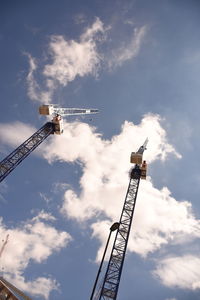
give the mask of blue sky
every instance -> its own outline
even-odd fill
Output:
[[[0,1],[0,90],[1,94],[0,155],[1,160],[47,121],[38,114],[38,106],[44,103],[56,103],[63,107],[89,107],[99,109],[100,113],[92,117],[70,117],[65,120],[65,128],[63,136],[51,136],[0,184],[0,236],[2,241],[9,233],[9,241],[0,259],[0,266],[2,275],[35,299],[64,300],[89,299],[111,223],[118,221],[128,185],[128,172],[131,166],[129,162],[130,152],[135,151],[148,135],[149,143],[145,156],[148,164],[148,181],[141,182],[128,249],[119,290],[118,299],[174,300],[199,299],[200,258],[199,253],[200,224],[199,185],[200,180],[198,164],[200,145],[198,138],[199,129],[200,61],[200,5],[199,1],[170,0],[100,1],[24,1]]]

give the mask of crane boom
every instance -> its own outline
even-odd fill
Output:
[[[48,122],[44,125],[30,137],[16,149],[4,159],[0,162],[0,182],[12,171],[16,168],[16,166],[22,162],[33,150],[47,138],[50,134],[54,133],[55,124],[52,122]]]
[[[41,105],[39,108],[39,113],[43,115],[55,115],[57,114],[61,116],[78,115],[93,114],[98,113],[98,111],[97,109],[93,109],[75,108],[63,108],[59,107],[55,104],[52,104],[48,105]]]
[[[141,167],[137,162],[130,172],[130,179],[122,211],[119,223],[110,257],[106,271],[103,283],[100,294],[98,300],[109,300],[111,299],[116,300],[121,276],[129,237],[132,222],[135,208],[140,179],[146,179],[146,162],[144,162]],[[144,144],[140,147],[138,151],[135,155],[139,153],[142,154],[146,148],[147,143],[149,139],[147,139]]]
[[[54,108],[54,112],[58,114],[63,116],[76,115],[80,115],[91,114],[98,113],[98,110],[94,109],[88,109],[72,108]]]
[[[148,144],[148,139],[147,137],[143,145],[138,149],[137,153],[144,154],[142,153],[146,150],[147,142]]]

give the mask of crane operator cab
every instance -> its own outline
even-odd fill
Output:
[[[135,164],[140,165],[142,164],[142,156],[144,156],[140,153],[136,152],[132,152],[131,155],[130,162]]]
[[[63,120],[61,116],[57,114],[55,117],[54,116],[52,122],[54,125],[54,133],[59,135],[63,133],[64,127]]]
[[[135,166],[132,172],[133,177],[137,176],[133,174],[135,170],[135,174],[139,174],[139,169],[140,171],[140,178],[145,180],[146,179],[147,169],[147,165],[146,161],[142,161],[143,159],[143,154],[138,152],[133,152],[131,153],[130,162],[135,164]]]
[[[44,115],[52,115],[54,112],[54,106],[52,105],[41,105],[39,108],[39,114]]]

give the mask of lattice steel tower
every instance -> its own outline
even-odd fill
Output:
[[[136,153],[132,152],[131,157],[131,163],[135,164],[130,173],[130,180],[125,200],[120,219],[118,228],[108,264],[100,294],[97,299],[96,297],[93,299],[104,300],[109,300],[111,299],[116,300],[121,276],[128,242],[136,201],[140,180],[141,179],[146,179],[146,172],[147,168],[146,161],[143,161],[143,153],[146,148],[148,142],[148,138],[146,140]]]

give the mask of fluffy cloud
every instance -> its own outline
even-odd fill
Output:
[[[130,167],[129,159],[131,151],[136,149],[143,143],[147,136],[149,137],[149,151],[146,151],[145,156],[148,162],[152,162],[157,159],[164,159],[169,153],[173,153],[178,156],[173,147],[167,143],[165,132],[161,127],[159,123],[159,117],[154,115],[146,115],[139,126],[129,122],[125,122],[122,127],[121,133],[110,140],[103,140],[101,136],[93,131],[94,129],[83,123],[73,123],[67,124],[63,136],[53,138],[51,142],[43,149],[44,156],[51,162],[55,160],[61,160],[71,162],[78,160],[83,164],[83,175],[80,181],[82,192],[79,196],[72,190],[68,189],[65,194],[65,201],[62,208],[62,212],[78,220],[85,220],[94,216],[96,212],[104,212],[109,217],[118,218],[121,207],[121,201],[124,197],[128,182],[127,177]],[[76,209],[81,206],[81,213]]]
[[[141,182],[141,184],[137,200],[136,211],[133,222],[134,232],[129,241],[129,250],[135,251],[141,255],[145,256],[150,252],[152,252],[158,249],[163,245],[170,243],[177,244],[186,242],[190,239],[200,238],[200,221],[195,218],[192,212],[190,203],[186,201],[180,202],[177,201],[171,196],[169,191],[166,187],[160,190],[154,188],[151,181]]]
[[[27,54],[29,61],[29,72],[27,76],[28,92],[28,94],[29,98],[33,100],[40,101],[43,103],[48,103],[50,100],[53,94],[53,92],[55,88],[55,83],[51,80],[47,80],[46,83],[46,90],[43,90],[39,84],[37,82],[35,78],[35,73],[38,67],[35,59],[29,54]]]
[[[122,127],[120,134],[114,137],[110,140],[103,140],[101,136],[95,132],[95,129],[86,124],[74,122],[66,125],[63,136],[51,138],[50,143],[43,148],[43,156],[50,161],[58,160],[72,162],[79,160],[82,164],[83,170],[83,174],[80,180],[81,191],[79,195],[73,190],[68,188],[64,195],[64,200],[61,210],[62,214],[80,222],[86,221],[99,216],[99,221],[93,222],[92,228],[94,237],[95,236],[105,245],[106,234],[105,229],[109,221],[111,223],[118,220],[119,218],[128,183],[128,174],[130,166],[129,162],[130,152],[136,149],[143,143],[147,136],[149,137],[148,151],[145,152],[145,158],[150,164],[157,159],[165,160],[170,153],[180,158],[180,156],[171,145],[167,142],[166,133],[161,126],[159,116],[155,115],[146,115],[138,126],[130,122],[125,122]],[[142,181],[137,200],[136,211],[133,222],[134,230],[130,237],[129,244],[129,250],[134,251],[143,256],[158,249],[165,244],[179,242],[184,242],[189,238],[196,238],[200,236],[200,224],[193,214],[191,209],[191,205],[188,201],[180,202],[176,201],[170,194],[170,191],[165,187],[160,190],[156,189],[149,177],[147,181]]]
[[[92,238],[95,238],[101,241],[101,247],[99,247],[96,258],[96,262],[100,262],[102,258],[102,255],[104,251],[105,247],[105,241],[107,241],[109,232],[111,225],[112,225],[111,220],[103,220],[105,221],[100,221],[92,224],[91,227],[93,233],[92,234]],[[105,260],[108,260],[110,255],[114,240],[115,234],[117,232],[115,232],[111,234],[110,239],[105,257]]]
[[[12,275],[14,274],[6,273],[6,280],[10,282],[20,289],[26,293],[32,294],[33,295],[41,299],[41,297],[44,299],[48,299],[49,295],[52,290],[59,290],[59,285],[55,280],[51,278],[39,277],[32,281],[25,281],[25,279],[22,275],[18,274]]]
[[[4,271],[4,277],[9,280],[20,289],[24,290],[24,291],[47,299],[52,289],[58,289],[59,285],[55,280],[50,277],[49,278],[43,277],[37,278],[32,281],[26,281],[23,275],[24,271],[28,268],[30,261],[34,261],[36,263],[40,263],[48,258],[53,252],[61,250],[64,247],[70,242],[71,236],[66,232],[59,231],[51,225],[49,225],[49,221],[54,221],[55,219],[53,216],[42,211],[42,212],[32,219],[22,223],[19,227],[11,228],[6,227],[1,217],[0,222],[0,237],[6,237],[9,233],[9,240],[3,253],[1,259],[3,263]]]
[[[64,87],[78,76],[81,77],[88,75],[96,75],[99,69],[101,62],[104,61],[106,66],[110,68],[120,66],[125,62],[137,56],[140,50],[143,41],[147,31],[147,26],[135,28],[131,37],[130,38],[128,43],[122,43],[121,46],[111,46],[104,50],[104,54],[101,54],[98,48],[99,42],[105,42],[110,27],[106,28],[100,19],[96,18],[95,22],[90,27],[86,28],[78,40],[67,40],[63,35],[54,35],[50,37],[47,56],[50,62],[42,66],[30,54],[26,54],[29,60],[29,72],[27,76],[28,91],[28,95],[30,99],[39,101],[43,103],[50,103],[52,99],[54,92],[60,85]],[[36,77],[37,73],[40,74],[42,84],[38,84]],[[118,41],[116,45],[120,45]]]
[[[186,289],[190,289],[194,290],[196,289],[200,289],[200,257],[195,256],[191,255],[184,255],[186,256],[178,257],[172,257],[163,259],[159,264],[157,268],[154,272],[154,275],[160,279],[164,285],[171,287],[176,287]]]
[[[18,122],[14,122],[6,124],[0,124],[0,149],[2,149],[1,153],[5,153],[5,158],[11,152],[9,148],[9,151],[6,146],[14,147],[15,148],[19,146],[37,130],[33,127],[27,124],[22,123],[17,121]],[[3,193],[1,192],[2,186],[0,189],[0,200],[4,201]],[[1,175],[4,174],[5,170],[2,166],[1,168]],[[38,149],[36,153],[37,153],[41,150]]]
[[[122,125],[121,132],[110,140],[104,140],[101,135],[96,132],[96,129],[84,123],[78,122],[69,123],[65,122],[65,129],[63,135],[59,136],[50,136],[46,144],[42,144],[40,155],[42,155],[51,163],[58,160],[68,162],[80,162],[81,164],[83,173],[80,179],[80,186],[81,190],[79,194],[67,185],[62,186],[65,190],[63,203],[61,209],[61,213],[65,216],[81,223],[90,220],[93,238],[97,238],[100,242],[101,246],[97,255],[97,260],[100,259],[108,234],[110,225],[119,220],[119,218],[128,184],[128,175],[130,167],[129,159],[131,151],[136,150],[144,141],[148,136],[149,140],[148,149],[144,152],[144,157],[150,165],[156,160],[166,160],[169,155],[173,155],[178,158],[182,157],[175,150],[172,145],[168,143],[165,130],[161,126],[159,115],[148,115],[144,116],[140,124],[136,125],[130,122],[126,122]],[[172,197],[168,188],[164,187],[160,190],[154,187],[150,177],[145,181],[141,181],[137,201],[133,224],[134,229],[131,233],[129,241],[129,251],[133,251],[143,256],[160,249],[162,245],[173,244],[181,244],[193,239],[200,237],[200,222],[193,214],[191,204],[187,201],[180,202]],[[12,132],[12,128],[10,126],[7,133]],[[164,270],[165,264],[161,265]],[[39,217],[47,218],[45,215]]]
[[[145,36],[147,32],[147,26],[143,26],[139,28],[135,28],[132,37],[130,38],[130,42],[126,44],[124,44],[120,47],[111,51],[112,55],[108,60],[109,67],[111,68],[115,67],[120,66],[125,62],[137,56],[139,52]]]
[[[103,33],[103,23],[97,18],[94,24],[83,33],[80,38],[80,42],[78,42],[73,40],[67,41],[61,36],[55,36],[51,37],[51,41],[49,46],[52,59],[53,63],[45,66],[43,73],[47,78],[58,81],[61,85],[65,86],[69,82],[74,80],[76,76],[82,77],[88,74],[95,74],[97,70],[100,59],[99,55],[96,48],[96,37],[99,32]]]
[[[6,145],[4,144],[11,146],[18,146],[33,134],[36,130],[33,126],[27,124],[21,123],[23,122],[15,121],[17,122],[9,123],[1,123],[0,126],[0,145]]]
[[[7,148],[6,150],[6,146],[10,147],[15,148],[19,146],[34,134],[38,129],[28,124],[26,124],[22,122],[16,121],[17,122],[7,123],[0,123],[0,148],[4,149],[5,150],[1,152],[5,152],[5,156],[9,154]],[[36,150],[35,148],[34,154],[41,155],[42,148],[40,145]],[[43,145],[45,145],[46,141],[45,142],[44,140]]]
[[[50,103],[54,91],[58,85],[66,86],[70,82],[74,80],[78,76],[82,77],[89,74],[96,75],[101,58],[97,50],[97,41],[100,39],[99,34],[104,34],[104,29],[103,24],[99,18],[97,18],[91,27],[86,28],[84,32],[80,37],[79,41],[71,40],[67,40],[61,35],[50,36],[49,51],[51,63],[44,66],[42,73],[44,77],[46,86],[45,89],[41,88],[37,83],[34,75],[37,70],[37,65],[35,60],[28,54],[30,66],[29,73],[27,77],[28,89],[28,95],[33,100],[37,100],[43,103]]]
[[[200,221],[195,218],[191,211],[191,205],[188,201],[180,202],[176,201],[170,194],[169,190],[166,188],[159,190],[154,188],[150,180],[143,182],[141,182],[137,200],[136,208],[133,220],[133,230],[130,235],[129,239],[128,250],[135,252],[144,257],[148,254],[157,250],[163,245],[170,243],[177,244],[181,244],[193,239],[200,237]],[[127,184],[119,194],[123,194],[124,197],[116,195],[119,193],[119,189],[115,192],[111,190],[110,194],[103,197],[108,204],[108,208],[105,208],[105,212],[109,218],[109,222],[105,222],[99,221],[92,224],[93,236],[97,238],[101,241],[102,245],[97,254],[97,261],[100,260],[108,233],[108,226],[119,219],[120,212],[122,208],[122,200],[125,196],[125,192],[127,188]]]

